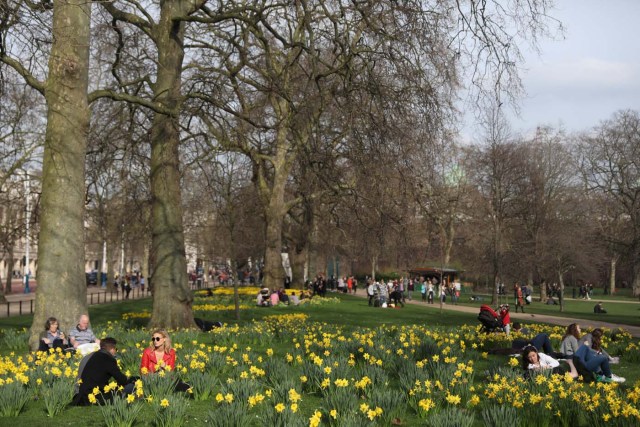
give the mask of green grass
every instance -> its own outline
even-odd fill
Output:
[[[640,326],[640,303],[633,300],[622,302],[622,300],[611,300],[607,301],[599,299],[586,300],[576,299],[565,299],[564,310],[560,312],[560,305],[548,305],[534,300],[531,304],[525,306],[525,312],[533,314],[540,314],[561,317],[584,319],[635,326]],[[466,298],[461,298],[459,305],[471,306],[479,308],[481,304],[490,302],[490,296],[484,295],[484,302],[471,302]],[[593,314],[593,308],[598,301],[603,301],[603,305],[607,312],[606,314]],[[515,308],[513,297],[505,299],[511,306],[511,310],[515,313]]]
[[[241,319],[236,322],[233,311],[199,313],[195,314],[205,319],[245,325],[269,315],[300,312],[309,315],[309,321],[341,326],[348,330],[360,327],[375,328],[381,325],[423,325],[447,327],[454,333],[457,327],[466,324],[477,325],[476,314],[428,308],[420,304],[407,305],[401,309],[381,309],[369,307],[366,298],[347,295],[329,294],[330,298],[336,296],[341,300],[341,304],[321,305],[307,305],[298,307],[254,308],[241,311]],[[17,418],[0,418],[0,426],[77,426],[98,426],[104,424],[99,408],[95,407],[82,408],[72,407],[65,410],[62,415],[48,420],[41,402],[30,402],[23,413]],[[121,302],[90,307],[91,320],[95,328],[100,328],[108,321],[120,320],[124,313],[151,310],[151,299]],[[607,321],[627,323],[640,305],[616,303],[606,303],[606,309],[616,310],[616,315],[607,315]],[[213,406],[212,401],[194,402],[189,410],[188,425],[203,425],[203,421]],[[613,371],[627,377],[629,386],[640,379],[640,366],[626,361],[623,354],[622,364],[613,367]],[[266,343],[259,336],[250,341],[239,339],[238,343],[241,347],[248,346],[261,349],[271,345],[278,354],[284,354],[291,345],[287,342]],[[568,301],[564,315],[587,318],[594,302]],[[0,319],[0,329],[30,327],[32,315]],[[504,366],[507,359],[503,356],[489,356],[489,359],[476,359],[476,372],[482,372],[497,365]],[[556,308],[535,303],[526,309],[534,313],[560,315]],[[306,396],[301,407],[312,409],[322,404],[317,396]],[[197,341],[207,344],[216,344],[214,335],[200,333]],[[142,419],[152,420],[152,407],[145,405]],[[407,418],[404,425],[422,425],[423,421]],[[479,373],[475,378],[477,385],[485,380]],[[8,354],[8,350],[0,349],[0,354]],[[471,304],[465,304],[479,307],[479,303]],[[476,425],[483,425],[479,420]]]
[[[368,306],[368,299],[355,296],[329,293],[327,297],[337,297],[342,300],[343,304],[324,306],[305,305],[296,307],[292,306],[273,308],[261,308],[257,307],[241,311],[240,319],[236,320],[233,311],[196,313],[195,316],[208,320],[226,323],[237,323],[242,325],[275,313],[295,312],[302,312],[310,316],[310,320],[332,324],[343,324],[351,326],[374,327],[381,324],[393,324],[397,325],[421,323],[445,326],[458,326],[466,323],[475,322],[475,315],[464,313],[443,311],[442,315],[439,311],[428,310],[418,305],[407,305],[402,309],[374,309]],[[89,311],[92,324],[102,324],[108,321],[121,320],[124,313],[133,312],[150,311],[152,307],[151,298],[90,306]],[[30,328],[33,318],[32,314],[7,318],[0,318],[0,329],[7,328]],[[140,325],[145,322],[141,320]]]

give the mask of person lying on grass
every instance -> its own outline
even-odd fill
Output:
[[[525,371],[525,376],[530,377],[531,371],[540,372],[549,371],[554,374],[564,375],[565,373],[569,372],[574,379],[578,379],[578,373],[573,364],[572,361],[566,361],[566,364],[562,364],[554,358],[544,353],[540,353],[534,345],[527,345],[522,352],[522,366]]]

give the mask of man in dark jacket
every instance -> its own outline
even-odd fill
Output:
[[[95,387],[100,388],[100,394],[95,395],[97,401],[103,402],[105,400],[112,398],[112,392],[105,392],[104,389],[109,383],[112,377],[118,385],[124,387],[124,394],[130,394],[133,390],[134,386],[133,382],[122,373],[117,364],[115,357],[117,350],[116,346],[117,342],[114,338],[108,337],[100,341],[100,350],[86,355],[81,361],[79,366],[78,375],[79,385],[76,385],[76,393],[73,399],[73,404],[84,406],[92,403],[88,395],[92,394]]]

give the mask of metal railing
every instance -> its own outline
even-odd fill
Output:
[[[128,297],[122,289],[115,290],[112,285],[106,288],[101,288],[97,291],[94,289],[88,290],[87,297],[87,305],[94,305],[126,301],[136,299],[150,298],[152,294],[148,287],[143,290],[140,287],[132,288]],[[8,301],[4,303],[0,303],[0,317],[7,317],[31,314],[34,312],[35,300],[33,299],[15,301]],[[212,283],[205,283],[189,282],[189,285],[192,290],[206,289],[212,287]]]

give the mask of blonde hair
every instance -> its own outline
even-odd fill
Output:
[[[165,353],[169,353],[172,347],[170,337],[167,331],[163,329],[156,329],[152,332],[152,336],[158,334],[162,335],[164,337],[164,341],[163,345]],[[153,340],[149,348],[153,350],[155,349],[155,346]]]

